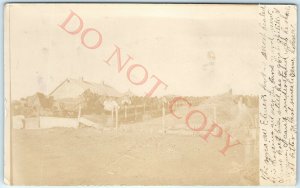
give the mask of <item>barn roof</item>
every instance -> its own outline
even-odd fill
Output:
[[[89,82],[82,79],[75,79],[69,78],[64,81],[58,86],[50,93],[50,96],[55,94],[59,89],[61,87],[66,83],[75,85],[81,87],[83,92],[82,93],[87,90],[91,90],[90,91],[99,95],[106,96],[119,97],[123,95],[118,91],[112,87],[104,83],[105,82],[99,83]]]

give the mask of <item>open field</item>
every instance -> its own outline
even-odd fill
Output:
[[[103,131],[92,128],[58,128],[29,130],[23,129],[13,129],[13,166],[15,185],[127,185],[246,185],[258,184],[258,154],[256,150],[248,158],[253,159],[251,163],[245,165],[245,144],[231,150],[225,157],[219,151],[224,145],[224,140],[212,139],[207,143],[197,135],[172,134],[168,132],[164,135],[161,129],[161,117],[151,121],[121,126],[120,130],[108,129]],[[168,116],[166,122],[170,124],[169,120],[174,119]]]

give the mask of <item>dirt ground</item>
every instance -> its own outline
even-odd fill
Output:
[[[113,129],[99,130],[92,128],[59,128],[28,130],[22,129],[13,131],[13,177],[15,185],[254,185],[258,184],[258,173],[257,150],[249,156],[245,156],[245,144],[230,150],[225,157],[218,151],[225,145],[225,140],[211,139],[207,142],[197,135],[193,134],[173,134],[171,130],[163,134],[160,117],[152,121],[121,126],[117,131]],[[168,115],[166,123],[170,125],[174,121],[179,121]],[[249,164],[245,163],[246,158],[254,159]]]

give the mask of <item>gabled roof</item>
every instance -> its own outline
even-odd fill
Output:
[[[73,84],[82,88],[84,90],[82,91],[90,90],[90,91],[99,95],[106,96],[119,97],[123,95],[118,91],[112,87],[106,84],[102,83],[96,83],[90,82],[80,79],[73,79],[69,78],[64,81],[49,94],[50,96],[52,95],[61,87],[67,82],[70,84]]]

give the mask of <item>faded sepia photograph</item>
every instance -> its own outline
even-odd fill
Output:
[[[293,184],[296,171],[295,167],[296,109],[296,11],[295,6],[186,4],[17,4],[12,3],[5,6],[5,38],[5,183],[13,185],[236,185]]]

